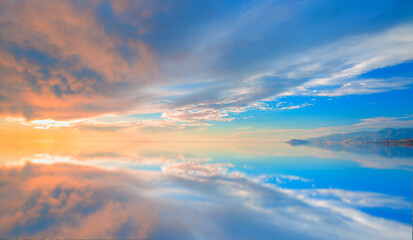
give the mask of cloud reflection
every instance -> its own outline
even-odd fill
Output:
[[[138,178],[122,174],[122,172],[106,172],[93,167],[75,165],[71,164],[36,164],[28,163],[20,167],[1,167],[1,174],[1,202],[0,231],[1,237],[11,238],[32,237],[42,238],[47,237],[68,238],[111,238],[115,237],[132,238],[147,238],[152,231],[157,217],[156,205],[141,197],[133,194],[131,190],[138,191],[145,188],[142,181],[133,181]]]
[[[232,164],[189,160],[182,163],[167,163],[163,172],[119,169],[107,169],[95,166],[75,164],[68,161],[52,162],[31,161],[27,158],[24,165],[2,165],[0,169],[0,236],[8,238],[34,237],[63,238],[140,238],[161,239],[168,238],[191,239],[250,239],[255,238],[268,239],[403,239],[410,235],[410,227],[404,224],[381,218],[374,217],[353,208],[358,205],[383,206],[398,204],[399,209],[408,207],[403,199],[382,195],[344,191],[309,190],[305,191],[283,189],[235,172],[228,172]],[[350,199],[350,204],[343,204],[343,199]],[[361,198],[366,198],[367,202],[363,203]]]

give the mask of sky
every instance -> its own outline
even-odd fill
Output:
[[[10,1],[0,1],[0,139],[121,139],[145,141],[277,141],[318,136],[331,133],[364,130],[376,130],[388,127],[413,127],[413,20],[413,1],[324,1],[320,0],[306,1],[125,1]]]

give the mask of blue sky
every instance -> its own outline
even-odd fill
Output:
[[[196,131],[202,135],[211,135],[224,129],[230,137],[240,128],[265,130],[334,128],[330,132],[354,130],[367,119],[382,123],[371,126],[364,124],[364,128],[399,127],[413,126],[411,118],[413,111],[409,103],[412,99],[413,73],[413,3],[409,1],[187,1],[99,1],[93,2],[71,1],[54,2],[14,1],[2,1],[0,13],[0,74],[0,117],[7,126],[17,124],[46,129],[61,127],[92,130],[135,131],[139,134],[157,132],[186,134]]]

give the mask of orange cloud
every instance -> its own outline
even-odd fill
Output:
[[[97,18],[95,13],[96,3],[88,2],[77,4],[70,1],[5,1],[0,3],[0,7],[3,11],[0,17],[1,40],[3,45],[0,49],[0,72],[3,76],[0,82],[0,114],[5,115],[23,116],[28,119],[39,118],[69,119],[94,116],[110,112],[121,112],[134,107],[138,102],[136,98],[142,95],[143,87],[153,83],[157,79],[158,65],[152,50],[140,39],[128,40],[123,39],[119,36],[108,33],[102,23]],[[130,56],[126,59],[118,49],[123,47]]]

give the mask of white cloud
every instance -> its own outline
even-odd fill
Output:
[[[404,62],[413,59],[413,24],[405,24],[387,30],[383,32],[369,35],[362,35],[348,38],[318,49],[311,50],[295,57],[296,64],[292,66],[288,66],[288,62],[284,64],[285,68],[290,68],[291,70],[285,73],[291,78],[299,78],[308,77],[310,80],[299,86],[284,93],[284,95],[298,95],[302,94],[309,95],[338,96],[356,94],[365,94],[386,91],[403,88],[413,83],[413,78],[369,79],[358,79],[357,76],[375,69],[396,65]],[[316,69],[307,67],[317,65]],[[330,86],[330,90],[324,88]]]
[[[411,208],[411,203],[402,197],[392,196],[372,192],[352,191],[337,189],[311,189],[307,190],[299,190],[294,192],[302,198],[306,198],[311,199],[317,201],[317,200],[328,201],[337,205],[356,207],[361,207],[378,208],[383,207],[395,209],[407,209]]]
[[[294,105],[284,102],[284,106],[270,107],[267,102],[276,101],[277,96],[303,95],[324,96],[339,96],[359,94],[368,94],[407,88],[413,83],[413,78],[394,77],[386,79],[359,79],[359,75],[376,69],[396,65],[402,63],[413,58],[413,24],[403,24],[381,32],[348,37],[321,47],[317,47],[301,53],[293,53],[284,58],[274,58],[263,73],[256,73],[242,81],[238,81],[237,85],[227,85],[221,89],[213,89],[220,94],[211,96],[216,97],[191,106],[199,111],[205,108],[205,113],[211,112],[210,117],[204,117],[208,119],[217,120],[217,112],[224,114],[229,111],[224,108],[231,106],[242,111],[247,111],[251,109],[270,110],[287,110],[300,108],[313,105],[313,103],[304,103],[300,105]],[[213,112],[208,109],[211,104],[217,105]]]

